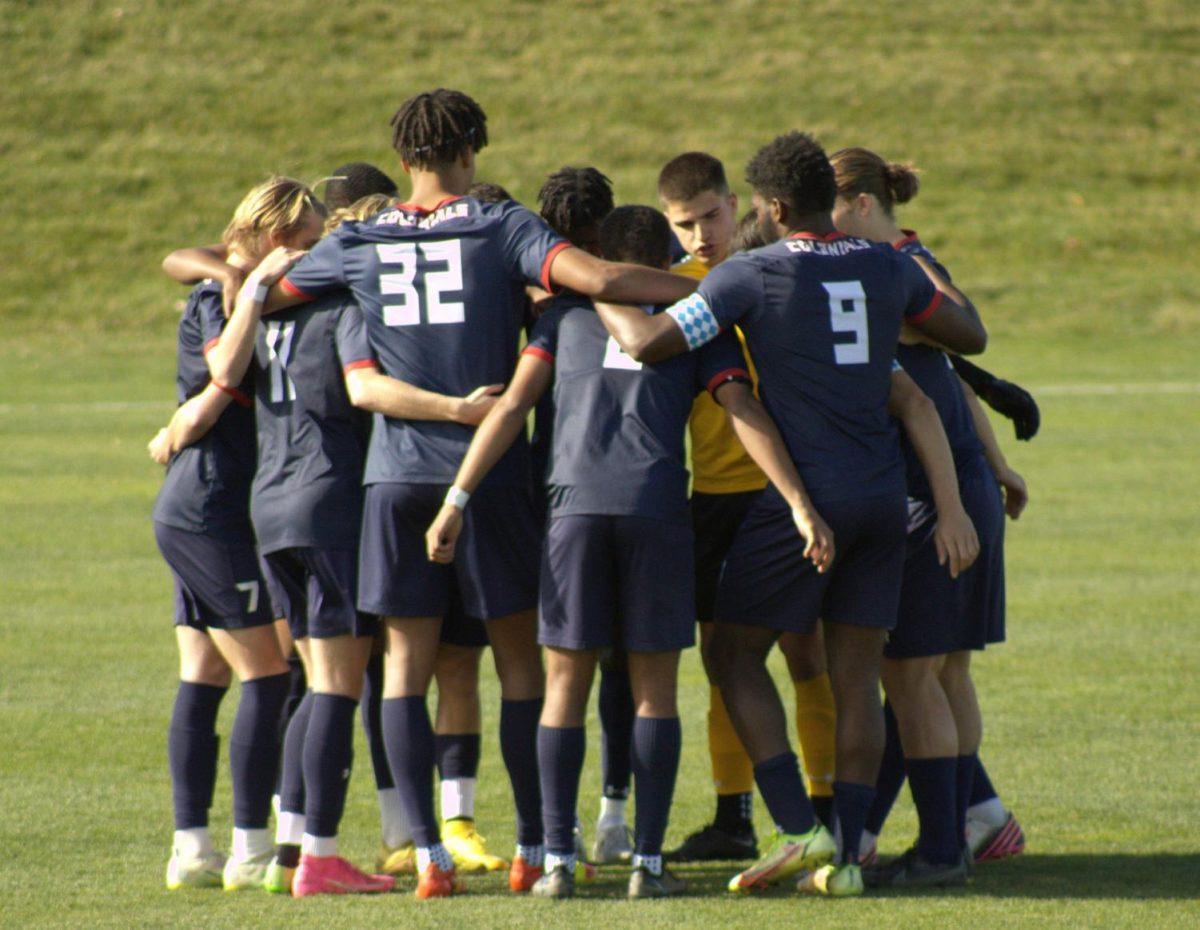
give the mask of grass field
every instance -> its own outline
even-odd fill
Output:
[[[1200,168],[1194,105],[1200,82],[1200,7],[1186,2],[930,2],[925,4],[576,2],[451,5],[278,3],[2,2],[0,6],[0,183],[10,206],[0,237],[0,844],[0,924],[7,926],[526,926],[534,921],[605,926],[762,926],[791,919],[827,926],[1195,926],[1200,913],[1200,806],[1194,773],[1200,754],[1200,511],[1194,497],[1200,474],[1200,271],[1194,260]],[[985,364],[1035,388],[1043,407],[1042,435],[1026,446],[999,424],[1013,463],[1029,480],[1034,503],[1009,535],[1009,642],[977,663],[986,719],[985,758],[1003,795],[1027,827],[1029,853],[982,869],[965,891],[831,903],[780,896],[733,902],[719,894],[728,869],[688,871],[699,894],[680,901],[629,905],[620,871],[608,872],[589,898],[549,909],[511,899],[494,880],[475,881],[466,898],[421,907],[409,899],[282,901],[256,895],[170,894],[161,889],[171,822],[164,735],[175,683],[167,572],[153,545],[148,514],[161,477],[143,446],[169,413],[178,290],[156,271],[168,248],[215,239],[242,191],[270,170],[316,179],[340,162],[362,157],[392,169],[386,119],[407,93],[437,83],[470,90],[490,113],[493,138],[479,172],[529,200],[547,169],[592,161],[613,177],[620,200],[648,202],[660,162],[688,146],[725,157],[741,193],[740,166],[760,142],[791,126],[814,129],[829,147],[862,143],[925,168],[925,190],[905,214],[976,299],[993,333]],[[685,752],[669,843],[709,815],[702,675],[694,654],[685,659]],[[488,673],[480,827],[499,850],[511,844],[504,772],[494,742],[496,692]],[[365,747],[360,744],[344,834],[349,855],[367,861],[377,833]],[[905,800],[884,835],[884,851],[901,850],[915,826]],[[228,828],[229,786],[222,776],[213,818],[219,836]],[[594,746],[584,783],[597,785]]]

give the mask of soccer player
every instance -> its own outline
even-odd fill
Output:
[[[176,635],[181,657],[181,678],[169,733],[169,756],[175,802],[176,832],[166,880],[169,888],[223,884],[229,890],[260,885],[272,852],[267,826],[278,761],[278,727],[290,677],[271,624],[248,511],[249,488],[254,471],[254,422],[245,374],[250,354],[231,352],[219,285],[208,281],[192,291],[179,328],[177,385],[181,404],[159,445],[171,458],[153,513],[156,541],[175,578]],[[288,253],[271,253],[276,246],[306,248],[321,234],[321,207],[306,186],[287,178],[273,178],[249,191],[223,235],[232,262],[244,269],[255,269],[248,279],[256,288],[277,280],[292,259]],[[215,852],[206,826],[215,778],[218,745],[214,729],[219,706],[233,672],[241,682],[241,697],[229,745],[234,796],[233,848],[227,863]]]
[[[731,890],[749,891],[802,870],[820,867],[806,887],[828,895],[862,893],[858,846],[883,747],[883,723],[877,694],[883,637],[895,621],[903,559],[906,515],[902,458],[888,399],[929,461],[923,461],[937,492],[939,552],[955,574],[971,563],[979,544],[959,502],[952,462],[935,411],[915,387],[894,396],[892,370],[901,321],[907,319],[928,335],[959,351],[982,351],[987,334],[967,299],[906,255],[837,233],[830,215],[836,194],[833,170],[823,150],[810,136],[792,131],[761,148],[746,169],[758,215],[774,245],[729,258],[703,280],[695,295],[652,317],[627,306],[597,305],[601,316],[621,347],[638,361],[653,362],[704,345],[730,325],[739,324],[759,372],[763,396],[816,507],[833,529],[840,555],[829,574],[808,567],[785,501],[771,488],[751,508],[727,556],[718,593],[713,647],[718,681],[732,720],[755,766],[755,779],[779,831],[760,860],[730,880]],[[843,839],[843,865],[825,865],[834,853],[833,837],[816,820],[787,741],[785,716],[764,661],[781,631],[809,632],[823,619],[837,714],[835,804]]]
[[[963,503],[980,537],[981,553],[974,567],[955,580],[939,571],[928,534],[932,514],[927,480],[909,443],[905,442],[910,507],[909,544],[897,626],[885,646],[884,683],[889,696],[888,739],[874,802],[866,823],[865,845],[869,854],[907,771],[921,822],[919,841],[906,855],[866,875],[876,885],[942,884],[964,880],[967,864],[960,852],[968,832],[968,809],[975,779],[983,769],[977,753],[983,726],[969,669],[971,651],[1003,639],[1004,611],[1003,536],[1004,498],[1018,515],[1028,497],[1023,479],[1007,465],[973,391],[958,377],[944,352],[936,346],[903,338],[897,352],[898,360],[937,407],[954,454]],[[839,192],[833,216],[839,229],[925,258],[949,281],[949,275],[912,231],[899,229],[893,207],[913,199],[919,187],[915,171],[862,148],[848,148],[832,156]],[[1024,841],[1019,825],[1006,811],[985,837],[980,851],[992,859],[1022,851]]]
[[[560,300],[539,320],[508,390],[479,429],[459,469],[452,492],[427,534],[431,559],[450,562],[474,504],[472,495],[522,432],[527,412],[553,381],[556,417],[550,474],[550,515],[541,573],[539,636],[548,653],[547,699],[537,740],[548,847],[544,874],[532,890],[539,896],[559,898],[574,894],[573,821],[585,745],[584,716],[599,651],[620,643],[626,648],[636,709],[633,737],[633,762],[637,802],[630,898],[659,897],[680,893],[685,885],[663,866],[661,851],[679,759],[681,733],[675,697],[679,652],[694,642],[693,561],[687,508],[683,433],[696,391],[708,389],[726,406],[745,439],[790,498],[816,564],[832,559],[827,529],[814,513],[774,426],[751,392],[739,345],[729,333],[700,351],[646,366],[628,357],[609,336],[587,300],[571,295]],[[663,216],[650,207],[620,207],[601,224],[600,239],[605,257],[666,268],[671,234]]]
[[[713,675],[711,653],[713,610],[721,565],[746,512],[768,481],[737,439],[723,410],[706,393],[698,396],[689,422],[693,477],[690,507],[695,543],[697,617],[700,622],[701,657],[710,683],[708,743],[717,798],[714,821],[689,835],[668,857],[673,861],[752,859],[759,854],[752,819],[753,767],[733,727]],[[672,269],[700,281],[734,251],[733,241],[737,227],[737,199],[729,187],[722,162],[706,152],[686,152],[670,160],[660,171],[658,182],[659,201],[677,239],[690,255]],[[779,639],[795,686],[797,728],[805,765],[806,781],[822,822],[831,823],[834,724],[833,697],[824,665],[820,635],[802,636],[788,633]]]
[[[345,223],[299,262],[268,298],[268,310],[350,288],[364,312],[373,349],[385,372],[423,389],[457,395],[456,385],[508,382],[514,368],[521,313],[518,287],[529,282],[618,299],[672,301],[690,292],[692,284],[666,272],[605,263],[558,239],[537,216],[515,203],[487,204],[466,196],[474,177],[477,153],[488,141],[486,117],[477,103],[462,92],[440,89],[410,97],[393,116],[393,144],[413,182],[410,200],[361,223]],[[459,562],[453,569],[426,561],[423,534],[452,481],[472,432],[455,424],[384,418],[373,434],[367,461],[359,595],[359,609],[384,616],[387,640],[382,721],[385,743],[417,847],[419,898],[452,895],[461,886],[432,812],[433,738],[426,704],[442,623],[455,587],[468,614],[485,618],[501,685],[501,745],[516,799],[518,847],[510,882],[522,887],[518,868],[540,863],[543,849],[535,748],[544,681],[536,639],[536,554],[539,532],[530,497],[527,445],[519,443],[479,492]]]

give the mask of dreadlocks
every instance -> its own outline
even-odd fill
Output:
[[[564,167],[548,176],[538,195],[540,215],[555,231],[577,246],[589,250],[594,250],[597,244],[598,229],[601,222],[613,209],[614,203],[611,181],[594,167]]]
[[[420,167],[428,167],[450,163],[466,151],[479,152],[487,143],[486,116],[481,107],[470,97],[459,91],[440,88],[410,98],[401,105],[391,120],[393,146],[405,162]]]

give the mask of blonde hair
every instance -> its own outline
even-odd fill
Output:
[[[332,212],[326,220],[324,232],[328,234],[340,226],[343,222],[364,220],[392,206],[396,199],[394,195],[379,193],[373,193],[365,196],[345,207],[340,208]]]
[[[224,232],[222,240],[231,250],[255,253],[261,249],[263,237],[273,233],[279,236],[286,236],[302,228],[311,211],[324,217],[325,210],[311,190],[301,182],[288,177],[274,176],[255,186],[245,195]]]

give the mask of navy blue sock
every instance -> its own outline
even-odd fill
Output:
[[[181,681],[178,688],[168,734],[168,759],[172,780],[175,828],[180,830],[208,826],[208,812],[212,802],[219,750],[219,738],[214,731],[220,704],[228,688]]]
[[[965,845],[966,840],[965,836],[967,812],[978,765],[977,753],[958,755],[956,769],[956,836],[961,846]]]
[[[971,794],[968,806],[973,806],[984,803],[998,796],[982,763],[976,752],[976,766]]]
[[[834,782],[834,792],[836,812],[842,833],[843,860],[848,863],[857,863],[862,833],[866,816],[874,796],[874,786],[838,781]]]
[[[681,727],[679,718],[650,718],[637,716],[633,722],[632,757],[636,788],[635,837],[637,854],[648,856],[660,855],[669,817],[681,751]]]
[[[435,734],[435,762],[441,779],[477,778],[481,751],[481,736],[478,732],[469,734]]]
[[[538,722],[543,702],[542,698],[524,700],[501,700],[499,735],[501,751],[512,785],[516,816],[516,843],[523,845],[539,845],[543,843],[542,799],[538,767]]]
[[[542,818],[545,826],[545,839],[547,851],[560,856],[574,853],[574,830],[579,783],[585,756],[585,731],[583,727],[559,728],[539,725],[537,735],[537,754],[543,804]]]
[[[632,770],[631,745],[635,724],[634,720],[635,710],[627,666],[623,662],[619,666],[602,667],[598,701],[598,711],[602,729],[601,750],[601,771],[604,797],[622,799],[629,797]]]
[[[267,827],[280,756],[279,729],[282,708],[290,685],[290,674],[284,673],[261,677],[242,683],[239,704],[230,739],[230,763],[233,797],[234,826],[243,829],[263,829]]]
[[[385,698],[382,702],[381,719],[387,753],[394,780],[415,844],[420,847],[428,847],[440,841],[439,825],[434,812],[433,789],[434,754],[434,737],[424,696],[407,696],[396,698]]]
[[[884,702],[884,714],[886,738],[884,752],[875,788],[875,796],[865,822],[865,829],[876,835],[880,834],[906,778],[905,761],[896,718],[890,702]]]
[[[279,730],[280,734],[285,734],[291,721],[304,699],[308,694],[306,677],[301,660],[298,655],[294,654],[287,659],[290,679],[288,694],[282,709]],[[286,763],[286,756],[281,754],[275,793],[282,795],[283,773]],[[286,753],[286,744],[281,747],[281,752]]]
[[[358,701],[342,695],[318,693],[313,696],[311,716],[307,730],[304,753],[304,779],[307,790],[305,814],[305,832],[316,837],[336,837],[344,808],[347,788],[352,764],[353,720]]]
[[[284,734],[280,776],[279,781],[280,810],[293,813],[303,813],[305,809],[305,787],[303,766],[305,741],[313,704],[313,693],[309,691],[293,715]]]
[[[957,807],[956,796],[957,756],[922,759],[907,759],[907,766],[910,785],[919,820],[918,851],[930,862],[945,864],[957,862],[961,854],[961,841],[956,837]]]
[[[370,752],[376,786],[377,790],[387,790],[395,787],[384,744],[381,720],[381,705],[383,694],[383,655],[373,655],[367,665],[361,702],[362,710],[361,716],[363,729]]]
[[[792,834],[806,833],[815,826],[815,815],[801,779],[796,755],[789,751],[770,758],[754,766],[754,778],[772,819],[782,832]]]

